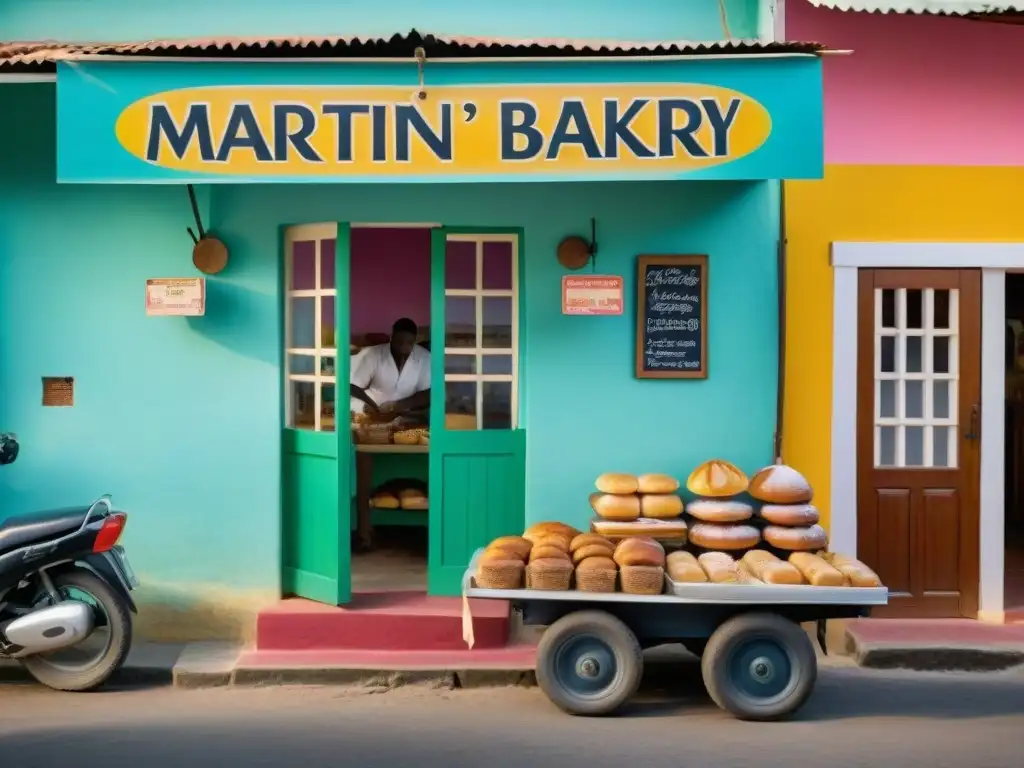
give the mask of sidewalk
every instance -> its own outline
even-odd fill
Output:
[[[863,619],[848,622],[846,629],[847,648],[860,666],[879,669],[902,668],[923,671],[1000,671],[1024,664],[1024,625],[991,624],[967,619],[928,620]]]

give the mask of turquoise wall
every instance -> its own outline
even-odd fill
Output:
[[[24,447],[18,462],[0,472],[0,508],[6,513],[88,499],[108,490],[132,514],[125,540],[142,575],[181,582],[218,582],[241,587],[271,587],[277,583],[279,558],[280,402],[278,279],[278,231],[282,224],[338,220],[410,222],[439,221],[457,225],[522,226],[526,230],[525,401],[529,518],[585,523],[592,481],[601,471],[663,471],[683,476],[703,459],[721,455],[752,471],[771,459],[776,379],[776,187],[773,183],[697,182],[448,185],[422,186],[219,186],[212,189],[211,226],[231,247],[231,266],[209,282],[208,315],[194,320],[144,317],[144,279],[192,273],[185,227],[192,222],[182,187],[57,186],[54,182],[54,90],[51,84],[0,87],[0,110],[19,117],[0,126],[0,426],[18,432]],[[710,253],[710,378],[704,381],[639,381],[634,378],[634,258],[641,253]],[[587,230],[592,216],[598,220],[598,272],[627,275],[626,314],[616,318],[572,318],[560,314],[560,268],[553,253],[563,236]],[[76,376],[76,406],[70,410],[41,408],[40,376]]]
[[[359,35],[388,37],[414,29],[435,33],[524,38],[554,37],[607,38],[626,40],[715,40],[725,38],[717,0],[521,0],[511,4],[503,0],[391,0],[371,2],[364,0],[292,0],[285,4],[278,0],[178,0],[170,6],[162,0],[0,0],[0,37],[7,40],[99,40],[108,41],[213,36]],[[726,0],[727,16],[732,37],[756,37],[758,33],[759,0]]]

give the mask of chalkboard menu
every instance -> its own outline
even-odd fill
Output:
[[[706,378],[708,365],[707,320],[708,258],[703,255],[675,256],[642,256],[638,258],[638,282],[636,376],[640,378]]]

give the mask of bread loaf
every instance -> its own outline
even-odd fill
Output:
[[[641,516],[654,519],[669,519],[679,517],[683,512],[684,506],[681,497],[671,494],[649,494],[640,497]]]
[[[609,558],[613,557],[614,550],[611,545],[606,546],[602,544],[589,544],[572,552],[572,559],[574,563],[579,563],[584,560],[590,558],[597,558],[604,557]]]
[[[551,545],[538,545],[533,546],[528,559],[531,563],[539,559],[563,559],[569,562],[570,558],[565,549]]]
[[[642,494],[674,494],[679,489],[680,485],[678,480],[670,476],[662,474],[645,474],[637,477],[638,485],[638,492]]]
[[[794,552],[789,557],[789,562],[797,568],[808,582],[813,586],[834,587],[841,587],[847,584],[846,577],[839,571],[819,556],[808,552]]]
[[[736,584],[740,582],[738,567],[734,559],[728,555],[720,552],[708,552],[698,556],[698,562],[710,582],[718,584]]]
[[[428,500],[426,496],[420,494],[406,496],[400,499],[400,505],[402,509],[412,511],[428,510]]]
[[[766,583],[756,576],[748,565],[741,560],[736,563],[738,572],[738,583],[748,585],[763,585]]]
[[[752,548],[760,542],[760,532],[755,528],[748,525],[719,525],[708,523],[698,523],[693,526],[689,533],[690,542],[699,547],[712,550],[739,550]]]
[[[672,581],[683,583],[707,583],[707,576],[694,555],[685,551],[670,552],[666,557],[666,569]]]
[[[694,494],[698,496],[716,498],[734,496],[747,490],[748,484],[748,478],[739,468],[729,462],[715,458],[702,464],[692,472],[687,481],[687,488]]]
[[[807,480],[796,470],[786,465],[778,464],[766,467],[756,473],[750,482],[749,492],[755,499],[771,504],[784,505],[809,503],[813,498],[813,491]]]
[[[752,550],[744,555],[741,561],[754,576],[763,582],[769,584],[798,585],[806,583],[803,576],[795,566],[779,559],[772,554],[761,550]]]
[[[627,566],[640,566],[661,567],[665,566],[665,553],[663,547],[653,540],[641,538],[630,538],[622,541],[616,548],[614,555],[614,560],[620,567]]]
[[[568,554],[571,542],[575,537],[560,533],[547,533],[535,539],[533,543],[534,548],[545,546],[555,547]]]
[[[580,561],[576,567],[577,571],[605,571],[618,572],[618,566],[611,557],[597,556],[593,556]]]
[[[489,563],[513,560],[518,560],[521,562],[525,559],[514,551],[498,547],[492,545],[483,551],[479,559],[479,563]]]
[[[809,504],[787,505],[777,505],[765,504],[760,509],[759,516],[770,524],[782,526],[808,526],[817,524],[819,520],[819,514],[816,507]]]
[[[641,507],[639,496],[633,495],[623,495],[601,494],[591,498],[592,505],[595,512],[604,519],[620,521],[629,521],[637,519],[640,515]]]
[[[654,540],[685,544],[687,539],[687,524],[680,518],[661,520],[646,518],[642,518],[634,521],[611,521],[600,519],[592,520],[591,527],[595,532],[605,536],[617,539],[644,536],[650,537]]]
[[[637,493],[639,485],[637,477],[632,475],[619,473],[604,473],[598,477],[595,484],[598,491],[605,494],[625,495]]]
[[[705,500],[694,500],[687,505],[687,513],[700,521],[715,523],[729,523],[742,522],[750,519],[753,514],[753,508],[748,504],[735,501]]]
[[[521,559],[513,559],[515,560],[479,562],[475,578],[476,586],[485,589],[517,589],[522,587],[525,566]]]
[[[782,550],[791,551],[814,551],[822,549],[827,545],[827,535],[824,529],[818,525],[794,528],[770,525],[765,527],[763,533],[765,541],[772,546]]]
[[[541,522],[528,527],[522,537],[533,542],[538,538],[546,534],[551,533],[566,535],[570,540],[581,532],[566,524],[559,522]]]
[[[883,586],[881,580],[876,573],[862,562],[854,558],[835,553],[829,553],[821,557],[846,577],[851,586],[862,588],[875,588]]]
[[[488,545],[488,549],[499,548],[515,552],[521,559],[525,560],[528,556],[533,546],[531,542],[524,538],[519,536],[504,536],[494,540]]]
[[[650,595],[661,594],[664,590],[664,568],[655,566],[634,565],[632,566],[624,566],[620,569],[619,578],[623,593]]]
[[[585,592],[611,593],[615,592],[618,575],[618,567],[610,557],[598,557],[585,558],[577,564],[575,573],[576,589]]]
[[[614,553],[615,545],[602,535],[595,533],[581,533],[571,541],[569,551],[573,553],[582,548],[594,545],[606,547],[610,553]]]
[[[371,507],[378,509],[400,509],[400,501],[397,496],[390,493],[378,493],[371,496],[369,502]]]
[[[531,561],[526,570],[527,578],[527,587],[531,589],[544,590],[566,590],[570,588],[574,567],[564,554],[562,558],[543,558]]]

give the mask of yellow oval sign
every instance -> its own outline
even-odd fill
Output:
[[[404,87],[288,86],[227,86],[166,91],[134,102],[119,115],[115,128],[118,141],[127,152],[156,166],[185,172],[252,177],[500,176],[534,174],[585,177],[592,174],[683,173],[736,160],[759,149],[771,134],[771,115],[758,101],[730,89],[700,84],[453,86],[428,88],[424,98]]]

